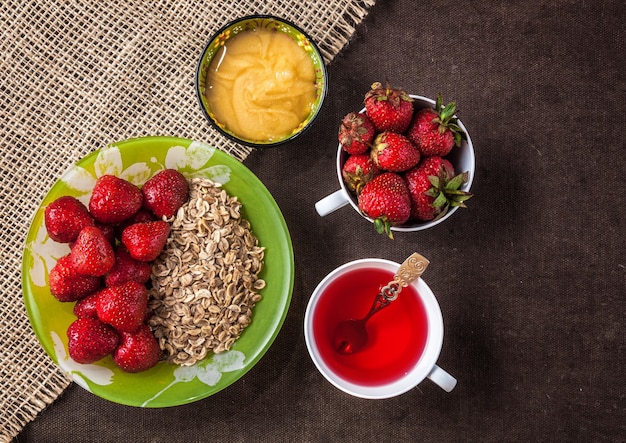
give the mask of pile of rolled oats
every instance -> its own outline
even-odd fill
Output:
[[[163,252],[152,266],[152,286],[149,306],[154,313],[149,323],[168,361],[181,365],[191,365],[202,359],[210,352],[219,353],[229,350],[251,320],[252,308],[262,298],[258,291],[265,286],[265,281],[257,277],[263,265],[264,249],[258,245],[258,240],[251,231],[249,222],[240,216],[241,204],[236,197],[229,196],[221,186],[207,179],[195,178],[190,181],[190,197],[171,221],[171,233]]]

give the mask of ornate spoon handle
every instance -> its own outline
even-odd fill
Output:
[[[407,286],[421,276],[429,264],[429,260],[417,253],[414,253],[406,259],[400,266],[393,280],[402,288]]]
[[[429,260],[417,253],[414,253],[401,264],[392,281],[382,288],[380,295],[383,303],[395,300],[402,289],[410,284],[421,276],[426,269],[429,263]]]

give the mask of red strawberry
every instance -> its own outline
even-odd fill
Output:
[[[115,244],[116,231],[116,227],[115,225],[98,222],[96,220],[95,225],[95,226],[99,228],[103,233],[105,237],[111,244]]]
[[[433,220],[442,217],[453,206],[466,207],[464,201],[472,197],[470,193],[458,190],[460,186],[467,181],[467,172],[455,175],[454,168],[450,162],[438,156],[426,157],[418,166],[407,172],[404,176],[410,193],[412,205],[411,214],[412,218],[423,221]]]
[[[415,145],[419,149],[422,156],[444,156],[448,154],[455,145],[460,146],[466,135],[462,129],[458,126],[458,120],[454,115],[456,111],[456,103],[452,102],[444,107],[442,105],[442,96],[438,94],[435,109],[427,108],[421,110],[417,112],[407,132],[407,136]]]
[[[186,179],[179,171],[172,169],[165,169],[156,174],[143,185],[142,190],[145,203],[145,207],[152,211],[160,220],[163,217],[171,218],[188,199],[189,186]]]
[[[67,334],[69,340],[68,345],[69,356],[75,361],[82,364],[89,364],[101,359],[115,350],[119,341],[119,337],[116,331],[96,318],[79,318],[68,327]]]
[[[140,223],[152,221],[156,221],[157,217],[150,210],[145,207],[141,207],[137,213],[128,219],[116,226],[116,233],[119,239],[124,229],[129,226],[136,223]]]
[[[400,133],[404,132],[410,123],[412,118],[413,112],[412,98],[404,90],[391,87],[388,82],[384,88],[380,82],[376,82],[371,85],[371,90],[366,93],[364,102],[367,114],[374,124],[378,132],[389,131]]]
[[[405,182],[401,176],[395,173],[389,172],[385,172],[375,177],[368,183],[363,188],[358,197],[358,206],[363,213],[373,219],[375,227],[378,233],[385,233],[393,240],[393,235],[391,231],[391,226],[403,224],[409,219],[411,208],[411,202],[408,190]]]
[[[120,285],[104,289],[98,293],[96,304],[97,315],[100,320],[112,326],[119,331],[124,332],[134,332],[143,322],[147,308],[148,298],[148,293],[147,288],[142,284],[134,281],[130,281]]]
[[[98,290],[101,285],[101,281],[99,277],[79,274],[76,270],[69,255],[60,258],[49,273],[49,286],[51,294],[57,299],[62,302],[69,302],[78,300]]]
[[[73,309],[73,313],[79,318],[87,318],[85,317],[97,318],[97,311],[96,306],[99,293],[97,292],[89,295],[77,301]]]
[[[113,224],[121,222],[135,214],[143,204],[143,198],[141,190],[133,184],[123,179],[110,175],[103,175],[97,179],[89,203],[89,210],[94,218],[100,222]]]
[[[372,178],[380,173],[379,168],[374,163],[369,154],[357,154],[349,156],[342,168],[342,176],[347,188],[355,192],[359,193],[364,185],[372,179]]]
[[[367,152],[372,141],[375,135],[375,129],[373,124],[369,117],[363,113],[349,112],[343,119],[338,134],[338,139],[341,144],[344,151],[350,154],[361,154]]]
[[[131,333],[121,332],[121,341],[119,345],[113,353],[113,360],[123,370],[131,373],[140,372],[149,369],[157,364],[161,356],[161,350],[157,340],[147,325],[142,325],[134,332]]]
[[[166,221],[158,221],[137,223],[127,227],[122,233],[121,240],[128,250],[131,257],[140,261],[152,261],[158,257],[166,243],[170,230],[170,226]]]
[[[113,248],[111,244],[105,237],[102,231],[98,228],[94,226],[89,226],[82,229],[71,250],[70,256],[72,264],[79,274],[94,276],[101,276],[107,273],[113,266],[115,261]]]
[[[71,196],[62,196],[51,203],[46,207],[44,216],[46,229],[50,238],[55,241],[63,243],[70,243],[75,241],[80,231],[85,227],[94,225],[94,221],[87,208],[84,204],[77,199]]]
[[[370,154],[374,163],[382,169],[393,172],[401,172],[410,169],[418,163],[420,158],[420,153],[412,143],[403,135],[392,132],[383,132],[376,137]]]
[[[111,270],[106,274],[104,282],[107,287],[116,286],[131,280],[141,283],[145,283],[149,280],[151,271],[149,263],[133,259],[124,246],[120,245],[115,250],[115,263]]]

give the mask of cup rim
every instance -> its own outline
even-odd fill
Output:
[[[435,366],[442,348],[444,331],[443,319],[440,307],[435,296],[424,280],[420,278],[411,284],[416,290],[424,306],[428,320],[428,332],[425,347],[416,365],[406,374],[402,377],[389,383],[376,386],[364,386],[349,382],[343,379],[329,368],[320,356],[313,332],[313,321],[315,308],[323,291],[338,275],[350,270],[374,265],[385,269],[394,272],[399,268],[400,264],[389,260],[376,258],[366,258],[352,261],[344,264],[336,268],[324,277],[314,290],[307,305],[304,322],[305,341],[310,356],[318,370],[332,385],[344,392],[354,396],[369,399],[383,399],[400,395],[412,389],[425,379]]]
[[[341,189],[346,199],[352,208],[365,219],[373,223],[374,220],[362,213],[354,199],[353,195],[347,188],[342,176],[342,159],[346,153],[344,152],[340,142],[337,149],[336,164],[336,172]],[[451,207],[444,216],[436,220],[427,221],[412,225],[405,224],[391,227],[391,231],[402,232],[413,232],[428,229],[441,223],[450,217],[460,208],[457,207]],[[466,142],[469,154],[468,180],[461,188],[462,190],[469,191],[473,183],[475,172],[475,154],[470,135],[462,121],[458,119],[457,123],[467,136]],[[433,109],[436,103],[433,99],[419,95],[409,94],[410,97],[421,102],[429,103]],[[360,113],[364,113],[366,108],[362,108]]]
[[[201,112],[210,125],[227,138],[243,145],[255,148],[267,148],[282,145],[291,141],[305,132],[309,129],[318,117],[320,113],[328,93],[328,74],[326,64],[317,44],[306,31],[294,23],[287,19],[273,15],[263,14],[253,14],[237,18],[230,21],[225,24],[212,34],[202,50],[196,64],[194,83],[195,93]],[[313,49],[315,55],[320,61],[321,74],[323,81],[318,101],[320,102],[315,111],[306,124],[300,130],[286,138],[278,140],[274,142],[263,142],[250,140],[239,137],[233,133],[226,130],[219,126],[216,121],[212,118],[204,105],[201,90],[200,80],[203,63],[206,55],[215,39],[223,32],[227,29],[237,24],[249,20],[273,20],[285,24],[304,36]]]

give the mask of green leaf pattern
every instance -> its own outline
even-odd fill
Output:
[[[245,356],[241,351],[232,350],[219,354],[215,354],[211,360],[207,359],[203,360],[192,366],[180,366],[173,371],[175,379],[155,395],[143,403],[141,407],[145,407],[151,402],[176,383],[186,382],[190,382],[196,378],[203,383],[209,386],[215,386],[221,378],[223,372],[232,372],[243,368],[244,364]]]

